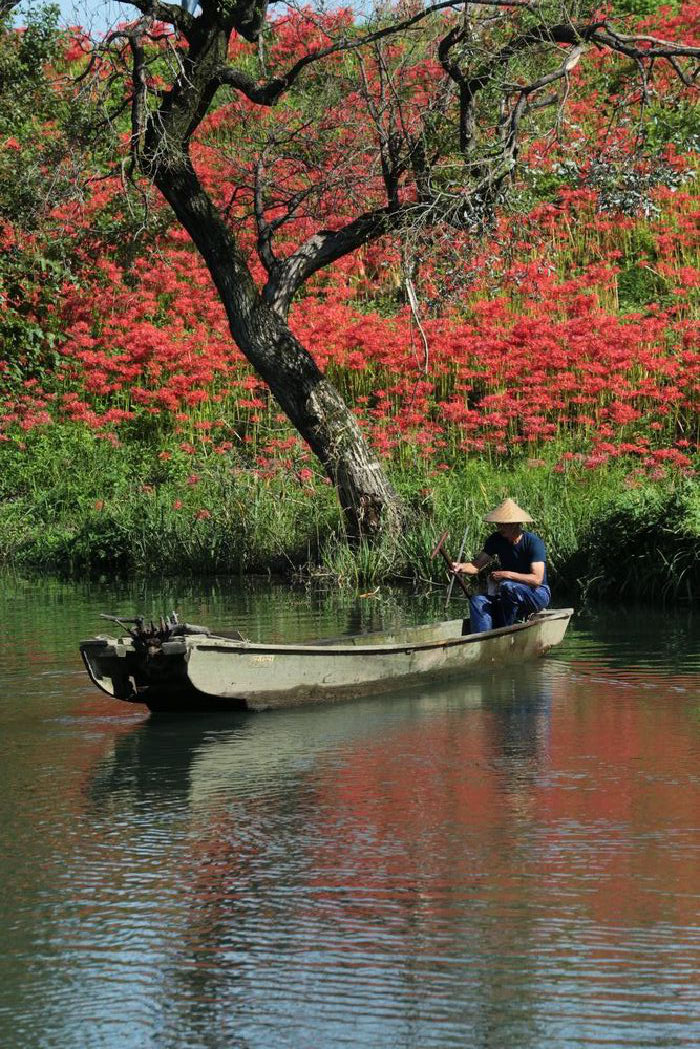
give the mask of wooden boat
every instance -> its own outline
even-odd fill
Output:
[[[142,625],[120,637],[100,636],[80,643],[82,657],[92,681],[110,696],[133,703],[141,703],[155,711],[214,711],[230,708],[260,710],[365,696],[426,681],[459,676],[478,668],[493,668],[542,656],[562,640],[573,612],[572,608],[539,612],[525,622],[477,634],[468,634],[468,620],[457,619],[332,640],[285,644],[254,643],[241,638],[211,635],[205,628],[167,625],[146,631]]]

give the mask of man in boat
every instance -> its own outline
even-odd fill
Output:
[[[548,606],[551,596],[546,574],[546,551],[544,542],[538,535],[524,529],[525,523],[534,519],[511,498],[507,498],[497,507],[485,515],[484,520],[497,525],[497,530],[488,537],[481,552],[469,562],[452,562],[452,572],[476,576],[493,558],[498,557],[500,568],[489,573],[488,593],[470,597],[470,627],[472,634],[498,627],[509,626]]]

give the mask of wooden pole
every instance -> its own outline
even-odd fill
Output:
[[[462,540],[458,557],[458,562],[462,561],[468,533],[469,525],[466,526]],[[451,597],[455,578],[456,577],[453,572],[448,588],[446,598],[445,607],[448,608]]]
[[[441,536],[436,546],[430,555],[432,560],[439,554],[443,557],[452,576],[456,579],[468,599],[471,596],[465,583],[459,574],[452,571],[452,560],[449,556],[444,547],[445,540],[449,537],[449,532],[444,532]]]

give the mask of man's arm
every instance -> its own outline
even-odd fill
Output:
[[[530,573],[521,573],[505,570],[497,570],[491,573],[491,578],[496,582],[511,581],[526,584],[537,588],[543,584],[545,569],[545,563],[542,561],[536,561],[531,563],[530,568]]]
[[[482,551],[470,561],[466,562],[452,562],[452,572],[456,574],[477,575],[486,564],[491,560],[491,556],[484,551]]]

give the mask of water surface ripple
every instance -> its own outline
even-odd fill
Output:
[[[77,1046],[170,1049],[357,1047],[424,1049],[455,1047],[690,1047],[700,1044],[700,649],[697,623],[689,612],[601,611],[578,618],[564,646],[541,664],[356,702],[270,714],[183,719],[150,717],[95,693],[78,663],[76,641],[100,630],[96,613],[182,609],[190,619],[246,629],[247,636],[297,639],[363,630],[440,615],[440,603],[393,594],[369,600],[233,582],[84,585],[7,577],[0,600],[3,848],[0,869],[3,950],[0,959],[0,1043],[18,1049],[73,1049]]]

